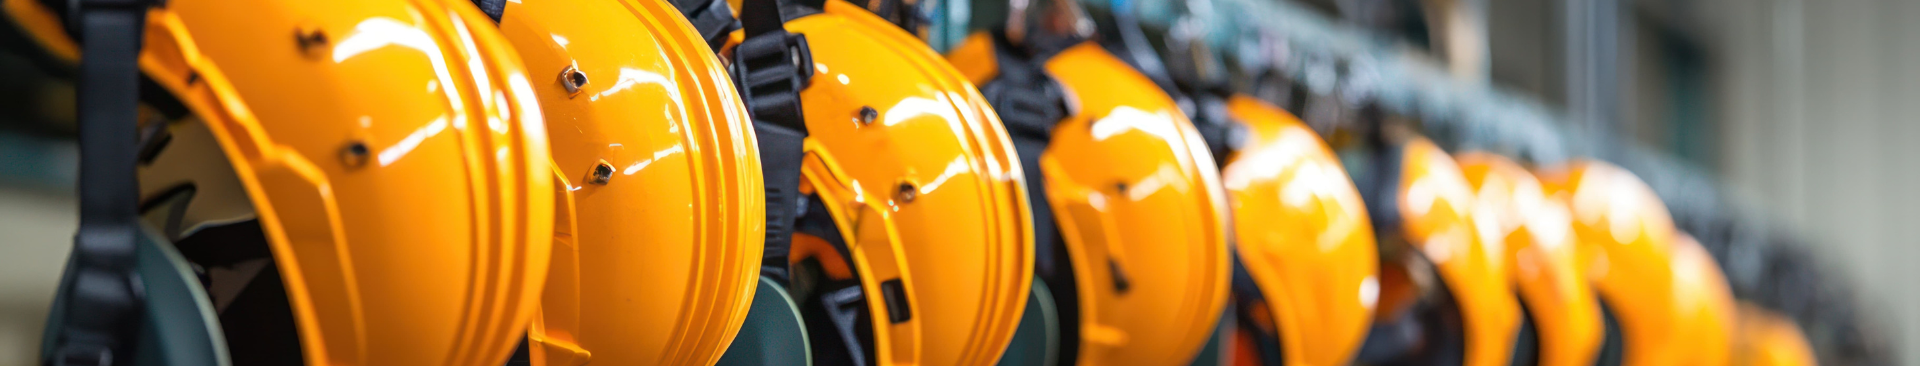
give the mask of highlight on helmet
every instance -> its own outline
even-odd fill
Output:
[[[1589,277],[1601,302],[1621,327],[1623,365],[1726,365],[1729,357],[1734,306],[1730,290],[1720,269],[1706,250],[1687,236],[1676,231],[1667,210],[1650,188],[1630,172],[1603,162],[1577,161],[1538,172],[1546,192],[1569,206],[1574,218],[1574,229]]]
[[[143,293],[133,307],[101,308],[97,294],[63,291],[49,324],[43,357],[49,364],[98,361],[112,364],[239,365],[478,364],[496,362],[509,354],[531,316],[548,266],[554,198],[545,129],[527,75],[486,16],[461,2],[432,0],[331,2],[174,0],[161,7],[50,9],[33,0],[5,0],[6,15],[49,52],[64,60],[79,59],[81,80],[120,80],[81,87],[82,131],[133,136],[139,120],[137,164],[125,165],[129,196],[106,204],[140,213],[151,230],[142,238],[138,270]],[[84,338],[101,318],[143,323],[139,332]],[[65,16],[90,20],[73,27],[83,36],[81,43],[67,38]],[[90,106],[133,111],[137,101],[140,114],[91,114]],[[83,161],[83,170],[115,173],[117,168]],[[87,263],[94,247],[76,251],[76,267]],[[136,88],[137,77],[149,80],[155,88]],[[98,151],[99,143],[83,139],[83,149]]]
[[[538,316],[528,334],[526,359],[533,365],[613,364],[618,365],[710,365],[717,361],[745,322],[758,282],[764,237],[765,201],[758,154],[747,113],[724,69],[703,38],[671,3],[661,0],[526,0],[511,2],[475,2],[500,18],[499,27],[536,79],[532,87],[547,118],[559,210],[552,267]]]
[[[1217,167],[1198,133],[1170,97],[1151,81],[1086,37],[1091,27],[1073,1],[1034,2],[1016,1],[1009,3],[975,2],[976,7],[1002,6],[1008,20],[969,37],[947,57],[979,85],[1012,136],[1023,165],[1031,170],[1026,191],[1033,200],[1037,272],[1047,291],[1035,296],[1055,305],[1058,332],[1046,338],[1059,349],[1039,355],[1009,355],[1001,364],[1177,364],[1190,362],[1215,335],[1227,296],[1230,265],[1225,194],[1220,188]]]
[[[841,1],[753,0],[739,4],[742,29],[727,52],[733,61],[735,80],[753,115],[768,190],[768,261],[800,306],[814,363],[835,365],[984,364],[997,359],[1013,336],[1032,285],[1033,252],[1022,170],[1000,122],[970,83],[917,38],[860,6]]]
[[[1593,365],[1606,335],[1602,313],[1586,277],[1586,267],[1581,263],[1572,228],[1572,217],[1565,205],[1546,196],[1538,179],[1517,163],[1504,157],[1484,152],[1467,152],[1456,157],[1474,193],[1476,206],[1471,210],[1484,241],[1504,243],[1505,257],[1522,311],[1521,330],[1515,341],[1512,365]]]
[[[1752,366],[1814,366],[1818,364],[1813,351],[1804,334],[1794,321],[1780,314],[1760,307],[1754,304],[1742,302],[1738,305],[1734,349],[1731,365]]]
[[[1381,131],[1360,148],[1341,151],[1367,203],[1380,245],[1380,297],[1373,326],[1355,362],[1364,365],[1392,364],[1507,365],[1521,318],[1506,265],[1504,242],[1482,240],[1476,231],[1481,226],[1470,216],[1475,207],[1473,191],[1457,163],[1431,141],[1392,131]]]
[[[1348,363],[1363,342],[1379,295],[1376,244],[1363,201],[1335,155],[1313,130],[1282,109],[1242,94],[1228,99],[1229,115],[1246,130],[1244,146],[1228,158],[1221,175],[1236,221],[1236,249],[1241,265],[1235,276],[1235,304],[1242,317],[1238,335],[1247,338],[1246,349],[1235,349],[1251,359],[1236,360],[1235,365],[1339,365]]]

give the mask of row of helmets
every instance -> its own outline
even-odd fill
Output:
[[[42,344],[46,365],[1070,365],[1521,365],[1810,365],[1797,329],[1760,311],[1737,310],[1715,263],[1672,224],[1660,202],[1633,175],[1602,163],[1580,162],[1533,171],[1489,153],[1450,156],[1403,126],[1377,123],[1332,146],[1283,109],[1219,85],[1197,44],[1171,44],[1164,58],[1136,33],[1091,38],[1095,23],[1073,1],[976,2],[1004,15],[943,57],[915,36],[925,19],[903,0],[334,0],[3,0],[8,27],[78,74],[82,223]],[[1136,27],[1119,15],[1107,27]]]

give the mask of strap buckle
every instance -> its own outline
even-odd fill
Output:
[[[804,35],[789,33],[783,30],[777,30],[747,38],[734,49],[732,78],[756,123],[767,122],[805,133],[804,117],[799,92],[809,85],[813,73],[811,53]]]

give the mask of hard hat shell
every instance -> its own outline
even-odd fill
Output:
[[[765,202],[758,153],[748,115],[724,69],[705,42],[673,5],[661,0],[526,0],[505,3],[499,27],[536,79],[532,85],[547,119],[560,205],[552,266],[540,314],[528,336],[533,364],[701,365],[714,363],[734,337],[745,318],[757,282],[764,238]]]
[[[1175,364],[1189,362],[1214,333],[1228,294],[1227,210],[1215,163],[1189,121],[1168,96],[1144,76],[1091,41],[1068,47],[1045,61],[1044,71],[1060,83],[1076,112],[1057,123],[1038,167],[1045,179],[1044,186],[1072,267],[1078,324],[1062,324],[1077,329],[1078,344],[1064,345],[1080,364]],[[997,75],[990,36],[982,33],[971,36],[948,57],[967,70],[961,72],[980,83]]]
[[[835,249],[808,249],[833,243],[811,235],[795,234],[790,260],[820,259],[830,272],[857,276],[872,323],[870,364],[970,365],[991,363],[1005,350],[1024,309],[1033,274],[1032,232],[1022,170],[1004,128],[974,86],[919,39],[857,5],[842,1],[826,1],[821,12],[786,21],[784,30],[805,36],[814,64],[811,84],[800,92],[807,132],[800,190],[818,196],[820,205],[806,209],[828,211],[849,256],[841,258]],[[900,295],[890,303],[887,287],[899,289]]]
[[[1737,314],[1738,320],[1735,344],[1735,351],[1732,364],[1746,366],[1814,366],[1818,364],[1812,349],[1800,328],[1789,318],[1754,304],[1742,302],[1738,306]]]
[[[166,188],[156,184],[192,184],[196,180],[238,180],[279,270],[307,365],[360,364],[450,365],[497,362],[511,352],[532,313],[546,272],[552,233],[553,194],[545,131],[528,79],[488,18],[467,4],[444,0],[327,2],[176,0],[150,11],[139,65],[144,75],[191,114],[169,124],[171,129],[205,129],[225,158],[205,165],[229,165],[231,169],[205,169],[211,175],[164,183],[145,170],[142,191],[149,198]],[[5,10],[35,41],[61,59],[77,59],[77,50],[52,11],[33,0],[5,0]]]
[[[1340,162],[1315,132],[1288,112],[1247,95],[1236,95],[1228,100],[1228,111],[1247,131],[1242,148],[1230,156],[1221,174],[1233,210],[1239,258],[1258,286],[1277,331],[1286,365],[1339,365],[1348,363],[1364,340],[1378,294],[1376,245],[1364,203]]]
[[[1474,207],[1474,195],[1458,164],[1442,150],[1424,138],[1413,137],[1399,145],[1400,162],[1397,184],[1391,205],[1400,219],[1400,235],[1422,259],[1432,263],[1439,280],[1457,306],[1461,324],[1461,365],[1486,366],[1507,364],[1520,317],[1505,264],[1504,243],[1483,241],[1476,232],[1478,226],[1470,215]],[[1382,281],[1382,308],[1392,308],[1384,304],[1391,300],[1386,294],[1407,292],[1395,287],[1410,284],[1404,281]]]
[[[1585,276],[1586,268],[1580,261],[1572,227],[1572,217],[1565,205],[1546,196],[1538,179],[1520,165],[1505,157],[1483,152],[1467,152],[1456,157],[1474,192],[1476,206],[1472,212],[1484,241],[1504,243],[1506,260],[1516,292],[1535,331],[1531,339],[1519,339],[1516,343],[1529,342],[1534,352],[1526,364],[1579,366],[1592,365],[1605,335],[1602,313]]]
[[[1675,229],[1666,208],[1648,186],[1631,173],[1614,165],[1593,161],[1578,161],[1539,172],[1547,194],[1567,203],[1574,216],[1574,228],[1589,277],[1599,297],[1617,317],[1623,332],[1624,365],[1725,365],[1729,359],[1734,307],[1730,290],[1721,271],[1705,249]]]

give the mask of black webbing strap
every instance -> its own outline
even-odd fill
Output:
[[[1043,278],[1071,269],[1056,268],[1049,259],[1066,253],[1057,251],[1064,248],[1052,209],[1048,204],[1044,181],[1041,175],[1039,159],[1051,141],[1053,126],[1069,115],[1064,87],[1046,73],[1043,66],[1048,57],[1036,57],[1026,48],[1014,46],[1002,31],[994,31],[992,35],[998,74],[980,86],[981,92],[1007,129],[1014,146],[1028,177],[1026,183],[1035,233],[1036,268]]]
[[[1193,94],[1194,109],[1190,119],[1212,155],[1218,167],[1226,167],[1228,155],[1240,149],[1244,143],[1245,134],[1244,126],[1236,122],[1230,114],[1225,97],[1214,93],[1200,92]]]
[[[810,52],[804,35],[788,33],[784,28],[785,20],[809,13],[796,1],[766,0],[746,0],[743,4],[740,18],[746,37],[733,51],[732,78],[752,117],[761,156],[767,203],[766,234],[762,274],[783,283],[787,282],[787,258],[796,223],[800,218],[800,201],[805,198],[799,192],[804,140],[808,135],[799,93],[808,85],[814,71]]]
[[[501,21],[504,12],[504,8],[508,0],[472,0],[475,5],[485,14],[497,24]]]
[[[77,0],[67,18],[71,30],[80,36],[82,51],[77,85],[80,156],[79,182],[80,222],[69,267],[62,277],[61,292],[66,294],[63,322],[53,332],[51,354],[43,355],[42,364],[56,366],[131,365],[141,321],[143,294],[135,269],[136,243],[139,233],[136,210],[139,203],[136,168],[139,144],[137,123],[140,80],[137,57],[140,52],[147,9],[159,3],[151,0]]]
[[[914,4],[903,0],[872,0],[874,4],[868,8],[876,14],[910,33],[918,34],[920,27],[930,22],[930,17]]]
[[[717,52],[723,47],[730,33],[741,28],[740,23],[732,14],[732,10],[728,2],[724,0],[673,0],[672,3],[694,27],[707,42],[711,49]]]

